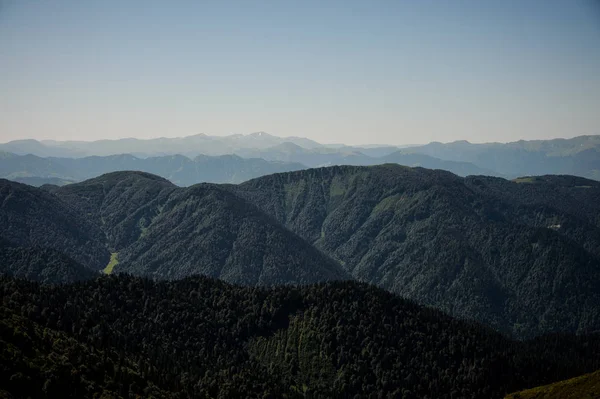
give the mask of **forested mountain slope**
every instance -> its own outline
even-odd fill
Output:
[[[51,287],[9,278],[0,278],[2,305],[2,354],[0,367],[11,382],[1,387],[19,398],[26,393],[37,398],[61,388],[63,397],[84,397],[104,391],[125,395],[129,392],[149,396],[154,391],[157,397],[365,397],[375,392],[382,397],[425,398],[499,398],[511,392],[593,371],[600,366],[600,337],[551,336],[525,342],[511,341],[479,325],[457,321],[437,311],[421,307],[380,289],[355,282],[339,282],[300,287],[282,287],[271,289],[232,286],[219,281],[198,277],[162,283],[119,274],[73,285]],[[51,352],[65,356],[70,361],[60,366],[61,357],[50,356]]]
[[[68,185],[54,191],[58,198],[72,206],[81,209],[93,218],[106,235],[106,242],[112,252],[118,253],[119,263],[113,271],[163,278],[180,278],[196,274],[201,274],[243,284],[260,285],[306,283],[351,278],[338,264],[283,227],[271,217],[227,191],[212,185],[198,185],[187,188],[177,188],[169,182],[156,176],[140,172],[116,172],[76,184]]]
[[[97,277],[99,272],[85,267],[75,261],[63,253],[53,249],[48,248],[28,247],[19,247],[0,238],[0,274],[8,275],[44,283],[67,283],[81,280],[85,280]]]
[[[523,337],[550,331],[594,332],[600,328],[600,183],[567,176],[551,176],[523,179],[518,183],[501,179],[475,176],[461,178],[447,172],[390,165],[370,167],[331,167],[267,176],[228,188],[256,205],[342,264],[355,278],[373,283],[424,304],[432,305],[459,317],[479,320],[498,329]]]
[[[118,251],[136,240],[147,225],[157,213],[168,197],[177,187],[167,180],[158,176],[142,172],[123,171],[110,173],[90,180],[53,189],[53,193],[63,202],[87,215],[89,219],[103,231],[105,244],[114,251]]]
[[[111,348],[96,349],[92,346],[76,340],[65,333],[50,329],[25,317],[19,316],[4,306],[0,310],[0,373],[4,376],[0,388],[0,398],[6,399],[19,398],[88,398],[103,397],[108,398],[127,397],[131,394],[141,397],[166,398],[177,397],[155,387],[152,376],[144,375],[141,366],[152,371],[152,366],[140,359],[136,362]]]
[[[424,304],[439,308],[457,317],[476,320],[520,338],[556,331],[583,333],[600,330],[600,186],[597,182],[569,176],[528,177],[515,181],[479,176],[462,178],[444,171],[384,165],[372,167],[333,167],[267,176],[238,186],[204,184],[181,189],[162,178],[142,172],[116,172],[76,184],[38,189],[5,181],[1,198],[5,236],[18,246],[56,249],[82,265],[100,271],[112,261],[113,271],[160,278],[174,279],[200,274],[248,285],[296,284],[353,278],[372,283]]]
[[[103,243],[103,234],[97,225],[91,222],[83,212],[76,208],[71,206],[50,193],[30,186],[6,180],[0,178],[0,237],[16,246],[27,247],[50,248],[64,253],[74,260],[91,269],[96,270],[102,269],[108,261],[110,255]]]

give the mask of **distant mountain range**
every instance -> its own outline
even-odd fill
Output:
[[[0,177],[15,179],[30,177],[79,181],[112,171],[130,169],[147,171],[167,178],[179,185],[189,185],[200,182],[237,183],[266,174],[332,165],[373,165],[392,162],[406,165],[448,170],[460,176],[485,175],[509,178],[545,174],[567,174],[600,180],[600,136],[582,136],[569,139],[561,139],[478,144],[461,141],[449,143],[434,143],[404,148],[393,146],[362,146],[324,145],[311,140],[295,137],[278,137],[261,132],[247,135],[216,136],[198,135],[179,138],[102,140],[91,142],[18,140],[0,145],[0,150],[5,152],[0,158]],[[25,156],[32,155],[43,158],[14,158],[15,155]]]
[[[168,179],[179,186],[189,186],[200,182],[221,183],[239,183],[268,174],[300,170],[309,168],[299,162],[276,160],[267,161],[259,158],[242,158],[236,155],[211,156],[199,155],[192,159],[180,155],[140,158],[127,154],[104,156],[92,156],[81,158],[44,158],[33,155],[18,155],[11,153],[0,153],[0,177],[36,186],[47,184],[61,185],[96,177],[109,172],[127,170],[142,171],[155,174]],[[318,153],[288,143],[280,146],[294,146],[307,153],[299,157],[310,163],[374,165],[384,163],[397,163],[406,165],[445,169],[462,176],[474,174],[487,174],[494,175],[492,171],[481,169],[472,164],[464,162],[443,161],[423,154],[405,154],[397,152],[378,158],[372,158],[363,154],[355,155],[346,155],[333,151]]]
[[[470,162],[482,168],[492,170],[501,175],[512,177],[529,175],[552,174],[567,174],[600,180],[600,135],[581,136],[570,139],[564,139],[521,141],[503,144],[499,143],[473,144],[465,141],[458,141],[451,143],[433,143],[408,149],[407,151],[423,154],[449,161]]]
[[[140,158],[127,154],[104,156],[92,156],[81,158],[44,158],[34,155],[18,155],[10,153],[0,153],[0,177],[36,186],[47,184],[62,185],[99,176],[106,173],[125,170],[143,171],[161,176],[180,186],[187,186],[202,182],[229,183],[237,183],[268,174],[305,169],[304,165],[298,163],[269,161],[261,159],[245,159],[235,155],[211,156],[198,155],[193,159],[180,155]]]
[[[389,164],[369,167],[339,166],[268,175],[239,185],[200,184],[182,189],[158,176],[140,172],[117,172],[63,187],[45,186],[40,189],[5,180],[0,181],[0,235],[10,248],[53,249],[90,270],[121,272],[161,279],[177,279],[199,274],[245,285],[302,284],[343,279],[365,281],[464,319],[476,320],[517,337],[528,337],[548,332],[561,331],[584,333],[600,330],[600,183],[573,176],[540,176],[510,181],[500,178],[477,176],[462,178],[447,172]],[[1,265],[9,274],[20,275],[37,267],[25,267],[23,258],[29,255],[11,250],[11,261]],[[64,261],[68,276],[79,276],[71,262]],[[56,258],[52,267],[55,272],[62,258]],[[57,283],[68,279],[57,272]]]
[[[112,140],[86,141],[59,141],[47,140],[39,141],[30,139],[13,141],[0,145],[0,151],[12,152],[21,155],[32,154],[44,157],[81,157],[94,155],[101,156],[129,153],[141,157],[181,154],[192,158],[198,155],[208,155],[212,156],[234,154],[240,150],[251,149],[264,149],[288,142],[309,149],[322,147],[322,145],[309,139],[297,137],[289,137],[283,138],[271,135],[264,132],[257,132],[246,135],[238,134],[226,136],[211,136],[200,134],[185,137],[173,138],[140,139],[130,138]]]

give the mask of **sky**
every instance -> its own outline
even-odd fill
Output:
[[[173,137],[202,133],[213,135],[265,131],[273,135],[307,137],[323,143],[367,144],[371,143],[406,144],[460,140],[476,142],[555,138],[600,133],[600,1],[559,0],[339,1],[182,1],[160,1],[0,0],[0,142],[24,138],[70,140]]]

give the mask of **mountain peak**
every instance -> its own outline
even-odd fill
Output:
[[[276,137],[274,136],[269,134],[263,131],[260,131],[258,132],[251,133],[247,136],[254,137],[267,138]]]

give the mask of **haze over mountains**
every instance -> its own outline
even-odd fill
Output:
[[[140,158],[127,154],[104,156],[93,156],[81,158],[43,158],[33,155],[18,155],[10,153],[0,154],[0,176],[9,179],[37,186],[48,184],[62,185],[99,176],[106,173],[125,170],[137,170],[156,174],[169,179],[174,183],[181,186],[187,186],[202,182],[237,183],[267,174],[304,169],[304,165],[297,163],[290,163],[271,161],[266,161],[262,159],[245,159],[235,155],[211,156],[198,155],[193,159],[180,155],[173,155],[157,157]]]
[[[386,1],[154,2],[118,1],[0,1],[0,399],[227,399],[234,398],[279,399],[600,399],[600,100],[599,3],[594,1]]]

